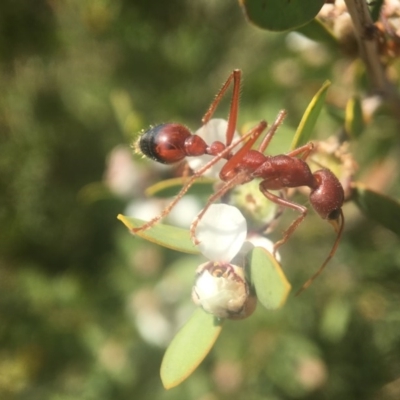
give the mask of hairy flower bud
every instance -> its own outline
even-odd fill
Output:
[[[196,280],[192,292],[192,298],[195,304],[200,306],[207,312],[221,318],[240,319],[245,318],[252,314],[255,310],[257,301],[255,296],[251,294],[249,286],[245,279],[243,268],[229,263],[215,262],[210,261],[199,266],[196,272]]]

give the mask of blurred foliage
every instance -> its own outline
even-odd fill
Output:
[[[138,179],[124,191],[111,190],[110,160],[118,144],[121,158],[139,131],[152,123],[180,121],[195,129],[221,83],[235,67],[243,70],[244,82],[241,99],[240,126],[264,119],[272,121],[279,109],[287,108],[289,116],[270,148],[271,154],[287,151],[306,106],[326,79],[333,81],[327,97],[331,112],[323,112],[315,127],[319,139],[344,131],[341,111],[355,94],[368,92],[365,80],[351,52],[343,53],[321,45],[305,46],[294,33],[269,34],[247,24],[237,3],[181,0],[149,2],[141,0],[38,0],[34,2],[3,0],[0,4],[0,398],[5,400],[134,399],[331,399],[398,399],[400,395],[400,245],[395,234],[361,215],[353,205],[345,205],[346,231],[334,260],[315,284],[300,297],[291,297],[282,311],[268,312],[260,307],[252,318],[241,322],[228,321],[211,354],[193,375],[179,387],[165,392],[158,375],[162,356],[175,331],[194,310],[189,297],[195,269],[201,260],[195,256],[182,256],[128,235],[115,216],[129,205],[142,203],[144,189],[172,173],[135,158],[133,168]],[[389,107],[381,107],[350,147],[359,166],[356,178],[375,190],[400,199],[398,119]],[[331,228],[312,213],[282,250],[282,262],[293,286],[298,287],[318,268],[334,241]],[[390,76],[396,83],[400,69],[396,60],[390,66]],[[288,210],[279,224],[286,227],[294,215]],[[228,98],[217,111],[224,118],[229,104]],[[271,238],[280,238],[280,227]]]

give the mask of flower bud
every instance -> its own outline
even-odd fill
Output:
[[[255,310],[257,301],[255,296],[251,294],[249,286],[245,279],[244,272],[242,267],[226,263],[210,261],[199,266],[196,272],[196,279],[195,284],[192,290],[192,298],[195,304],[200,306],[207,312],[217,317],[221,318],[240,319],[245,318],[252,314]]]
[[[232,189],[229,195],[228,201],[230,205],[232,205],[238,208],[246,219],[249,231],[265,231],[280,214],[280,207],[275,203],[270,201],[264,196],[260,190],[259,185],[262,179],[255,179],[250,182],[246,183],[246,185],[239,185]],[[279,196],[280,195],[278,191],[272,191]]]

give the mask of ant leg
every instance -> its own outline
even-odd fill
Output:
[[[303,285],[298,291],[296,294],[296,296],[300,295],[303,291],[307,289],[313,282],[322,272],[330,260],[334,255],[335,254],[341,238],[343,232],[344,224],[344,215],[342,210],[340,210],[341,222],[340,227],[338,231],[336,239],[334,243],[330,252],[324,262],[321,266]]]
[[[245,136],[252,136],[251,139],[246,142],[227,162],[223,167],[220,172],[220,176],[221,180],[228,181],[231,179],[232,174],[234,174],[237,166],[239,166],[244,157],[248,152],[262,133],[267,126],[267,124],[265,121],[261,121],[258,125],[251,129]]]
[[[239,69],[235,69],[229,76],[227,80],[217,94],[214,100],[205,114],[202,119],[203,126],[210,120],[222,98],[226,92],[230,85],[233,79],[233,90],[228,121],[228,125],[226,135],[226,146],[229,146],[231,144],[236,127],[238,111],[240,90],[241,72]]]
[[[291,151],[290,152],[285,154],[286,155],[290,157],[294,157],[300,154],[302,154],[303,155],[299,158],[302,159],[304,161],[308,158],[309,154],[313,151],[314,147],[314,143],[310,142],[309,143]]]
[[[227,192],[234,187],[239,184],[245,183],[248,179],[248,174],[244,171],[242,171],[236,175],[230,180],[225,183],[218,191],[209,197],[206,204],[199,214],[196,217],[193,221],[190,227],[190,235],[192,242],[197,246],[200,242],[196,237],[195,232],[198,225],[201,219],[209,208],[215,201],[223,196]]]
[[[177,195],[165,209],[161,213],[161,214],[155,217],[141,226],[137,228],[131,229],[132,233],[136,233],[150,228],[163,218],[169,214],[172,209],[186,193],[196,180],[201,177],[207,170],[221,159],[223,158],[242,142],[250,138],[249,142],[252,142],[254,138],[250,137],[255,134],[256,129],[252,129],[242,137],[236,142],[228,146],[221,152],[217,155],[201,168],[199,170],[195,171],[193,175],[189,177],[185,184]],[[259,126],[263,125],[262,121]],[[254,137],[257,139],[258,135]]]
[[[267,235],[270,233],[274,231],[279,222],[279,220],[283,213],[284,209],[280,204],[277,211],[272,220],[264,225],[259,231],[260,234]],[[285,199],[286,199],[283,189],[278,197]]]
[[[286,243],[289,238],[297,228],[301,222],[305,219],[308,211],[307,208],[298,204],[282,198],[270,193],[267,189],[263,187],[263,182],[260,182],[260,191],[271,201],[281,206],[293,209],[301,213],[301,215],[295,219],[289,227],[285,231],[281,240],[280,240],[274,244],[273,254],[275,256],[277,249],[285,243]]]
[[[181,176],[183,179],[184,184],[190,176],[190,168],[188,163],[186,161],[185,164],[184,164]]]
[[[287,114],[287,110],[281,110],[278,114],[274,122],[271,126],[266,135],[262,141],[258,149],[259,152],[263,153],[268,146],[275,133],[278,128],[282,123]]]
[[[213,202],[224,195],[228,191],[236,185],[245,183],[251,179],[248,172],[244,170],[237,172],[235,171],[235,167],[240,164],[240,162],[250,149],[266,127],[267,125],[265,121],[261,121],[258,125],[250,130],[241,140],[247,136],[251,136],[251,139],[247,141],[243,147],[229,159],[220,172],[220,178],[226,182],[217,192],[210,196],[205,206],[192,223],[190,229],[190,236],[195,245],[200,243],[195,235],[195,231],[199,222],[207,210]]]

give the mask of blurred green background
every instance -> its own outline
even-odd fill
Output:
[[[176,330],[193,311],[190,296],[195,267],[203,260],[167,251],[130,235],[115,216],[143,202],[143,190],[170,173],[134,155],[129,147],[141,129],[160,122],[179,121],[197,130],[203,115],[220,86],[235,67],[244,70],[239,126],[265,119],[272,121],[279,109],[286,108],[290,114],[270,148],[271,153],[286,151],[308,102],[327,78],[333,82],[326,101],[341,110],[358,88],[353,78],[356,63],[336,50],[300,41],[296,35],[267,33],[247,24],[236,1],[184,0],[160,1],[126,0],[2,0],[0,8],[0,399],[55,400],[195,399],[200,400],[233,399],[400,399],[400,250],[397,236],[363,217],[351,203],[344,207],[347,224],[338,252],[323,275],[300,297],[291,296],[286,306],[278,312],[268,312],[260,307],[252,317],[240,322],[228,321],[213,351],[195,373],[179,387],[165,392],[158,373],[164,351]],[[359,166],[356,178],[391,196],[400,198],[398,125],[388,110],[381,112],[351,147]],[[319,266],[335,240],[331,228],[312,212],[281,251],[283,267],[296,290]],[[317,124],[316,135],[322,139],[341,131],[341,123],[324,112]],[[276,239],[294,216],[288,210],[272,239]],[[216,114],[226,117],[230,99],[225,100]],[[392,64],[392,75],[397,80],[397,63]],[[298,200],[307,205],[306,196]]]

